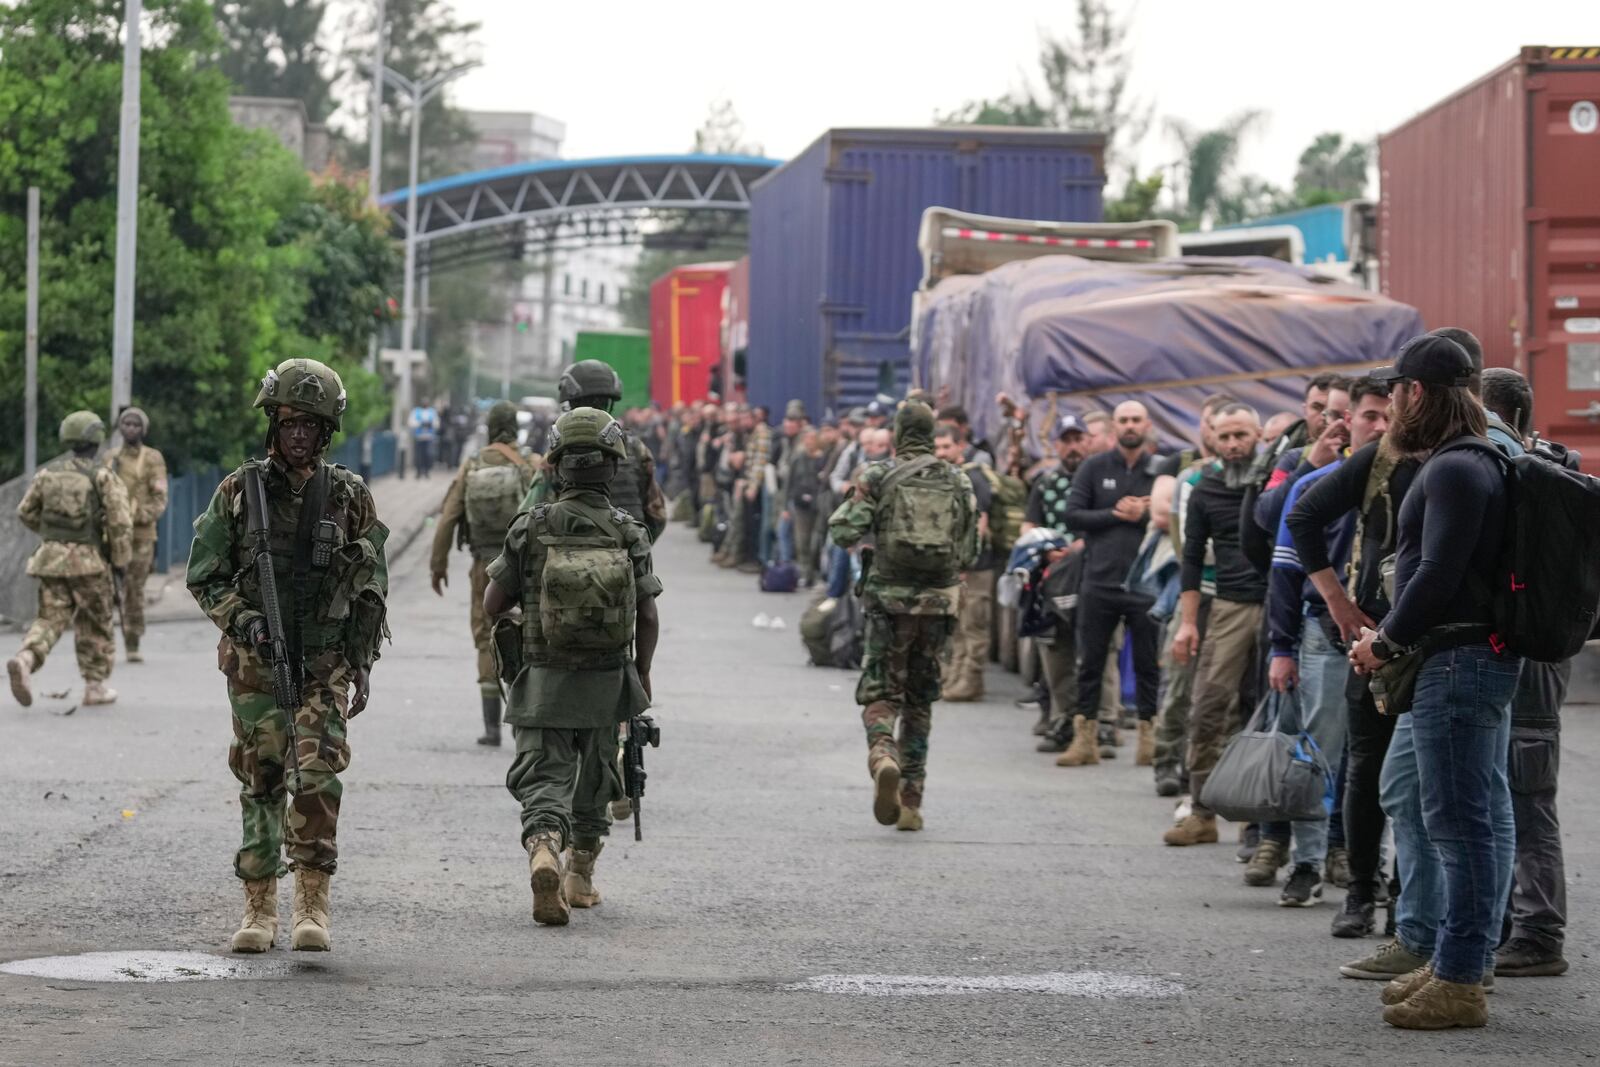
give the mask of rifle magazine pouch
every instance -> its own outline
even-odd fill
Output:
[[[1374,672],[1369,684],[1379,711],[1384,715],[1395,716],[1407,713],[1411,708],[1417,679],[1426,656],[1420,649],[1395,656],[1381,664]]]
[[[506,685],[513,684],[522,671],[524,664],[522,627],[515,616],[508,614],[497,619],[491,628],[491,644],[498,677]]]

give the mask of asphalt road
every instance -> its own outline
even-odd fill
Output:
[[[1333,941],[1326,931],[1338,893],[1318,909],[1277,909],[1275,891],[1243,887],[1230,845],[1174,851],[1158,843],[1171,811],[1130,759],[1070,772],[1031,752],[1030,715],[1005,700],[936,709],[924,833],[900,833],[874,824],[852,674],[805,667],[795,628],[803,599],[759,594],[752,578],[709,568],[684,527],[674,527],[658,550],[664,632],[654,679],[664,740],[652,757],[643,844],[619,832],[599,863],[605,903],[559,930],[534,927],[514,804],[502,785],[509,752],[475,746],[478,713],[466,625],[465,558],[444,600],[426,589],[424,552],[415,546],[394,567],[393,645],[375,671],[372,708],[352,725],[330,955],[290,954],[286,944],[217,981],[84,981],[92,957],[62,978],[0,973],[0,1064],[90,1063],[745,1064],[1483,1064],[1584,1062],[1600,1049],[1595,923],[1600,712],[1569,709],[1563,779],[1572,913],[1568,977],[1500,982],[1488,1030],[1435,1035],[1395,1032],[1380,1022],[1377,984],[1338,979],[1335,966],[1373,943]],[[119,705],[67,714],[62,699],[0,708],[0,962],[108,951],[192,952],[188,977],[223,968],[242,896],[230,868],[238,827],[236,785],[224,762],[230,727],[209,625],[175,621],[147,636],[148,663],[118,668]],[[70,655],[56,657],[39,678],[45,692],[72,684]],[[751,627],[762,611],[786,619],[783,632]],[[995,673],[995,697],[1012,696],[1015,682]],[[148,973],[136,958],[120,978]]]

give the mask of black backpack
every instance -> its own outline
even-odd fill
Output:
[[[1484,438],[1468,437],[1446,444],[1437,453],[1468,447],[1494,456],[1506,470],[1507,518],[1504,537],[1491,586],[1481,592],[1489,602],[1498,643],[1514,654],[1541,662],[1556,663],[1574,656],[1595,630],[1600,604],[1600,480],[1579,472],[1565,462],[1564,450],[1537,449],[1512,458]]]

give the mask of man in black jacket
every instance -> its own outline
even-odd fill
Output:
[[[1265,580],[1243,554],[1240,542],[1241,506],[1260,434],[1260,417],[1254,409],[1237,402],[1221,406],[1213,417],[1212,438],[1220,458],[1208,466],[1189,497],[1184,527],[1180,603],[1182,620],[1173,640],[1173,657],[1181,666],[1199,656],[1190,721],[1188,762],[1193,800],[1192,811],[1163,835],[1166,844],[1180,847],[1218,841],[1215,814],[1198,802],[1202,789],[1236,723],[1229,722],[1246,671],[1256,659],[1256,644],[1266,591]],[[1202,651],[1199,629],[1201,579],[1209,548],[1214,559],[1216,591]]]
[[[1159,682],[1158,647],[1161,627],[1149,614],[1153,599],[1126,590],[1123,585],[1142,544],[1155,477],[1147,448],[1151,424],[1147,409],[1136,400],[1119,404],[1112,415],[1118,447],[1085,460],[1073,481],[1064,518],[1067,528],[1085,542],[1084,574],[1079,596],[1077,625],[1079,714],[1074,719],[1075,736],[1067,754],[1076,754],[1076,762],[1058,761],[1067,766],[1099,763],[1094,731],[1082,713],[1099,707],[1105,662],[1113,634],[1120,620],[1133,641],[1139,737],[1136,764],[1149,766],[1153,755],[1153,720],[1156,713]]]

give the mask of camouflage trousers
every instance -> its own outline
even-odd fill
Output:
[[[69,626],[74,630],[77,662],[82,677],[89,682],[105,681],[111,675],[116,650],[113,627],[114,593],[111,574],[104,573],[77,577],[43,577],[39,579],[38,614],[27,632],[22,647],[31,652],[37,666],[41,666]]]
[[[294,778],[288,767],[289,743],[285,717],[272,694],[256,687],[262,679],[256,670],[229,671],[228,689],[234,735],[229,752],[229,766],[240,783],[243,839],[235,859],[235,872],[241,879],[258,880],[283,874],[285,855],[294,866],[334,873],[338,864],[336,834],[342,791],[338,776],[350,761],[345,715],[353,672],[337,653],[327,653],[307,666],[301,705],[295,714],[301,787],[292,797],[288,794]]]
[[[921,807],[931,724],[931,704],[940,697],[941,658],[954,628],[954,617],[941,615],[909,615],[870,611],[866,617],[863,672],[855,696],[863,708],[862,717],[867,736],[869,774],[883,758],[894,758],[901,768],[901,801],[906,806]]]
[[[499,697],[501,692],[492,648],[491,625],[483,606],[484,595],[488,584],[487,566],[489,561],[474,559],[469,573],[471,602],[469,615],[471,632],[477,655],[477,678],[481,695]]]
[[[153,566],[155,547],[155,532],[153,528],[147,531],[141,529],[135,530],[130,560],[124,574],[123,593],[121,608],[121,622],[124,636],[136,644],[145,631],[145,599],[147,582]]]
[[[619,741],[617,728],[597,729],[513,727],[516,755],[505,782],[521,808],[521,841],[540,831],[557,831],[564,845],[591,846],[610,832],[609,803],[625,795],[617,758]]]

